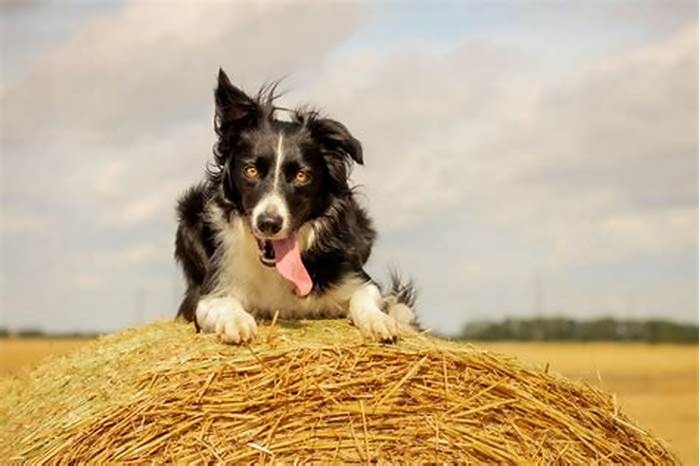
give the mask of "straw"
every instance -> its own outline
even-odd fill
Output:
[[[195,334],[191,326],[177,322],[158,322],[100,338],[67,356],[50,360],[26,375],[0,383],[0,457],[17,462],[89,463],[145,461],[166,462],[454,462],[636,463],[678,462],[664,442],[654,437],[622,412],[613,396],[596,388],[564,378],[551,371],[529,367],[515,359],[425,335],[413,335],[391,346],[366,342],[346,321],[312,321],[290,324],[277,322],[261,327],[256,341],[247,347],[223,346],[213,335]]]

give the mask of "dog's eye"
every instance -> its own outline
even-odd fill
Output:
[[[259,173],[258,169],[254,166],[246,166],[243,171],[245,176],[249,179],[254,179],[258,178],[259,174]]]
[[[301,171],[296,172],[294,179],[294,180],[297,184],[302,185],[308,184],[311,180],[311,177],[309,173],[302,170],[299,170]]]

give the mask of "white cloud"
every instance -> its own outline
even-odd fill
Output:
[[[151,196],[146,198],[136,199],[128,203],[118,217],[118,223],[120,223],[127,227],[146,221],[155,217],[158,212],[168,208],[165,202],[157,196]]]
[[[10,235],[19,235],[37,231],[45,227],[46,223],[44,217],[31,211],[21,210],[11,207],[3,207],[0,217],[0,230],[3,234]]]
[[[223,66],[235,81],[252,92],[265,81],[319,62],[355,28],[365,13],[364,5],[309,3],[247,3],[243,6],[222,2],[153,3],[133,1],[82,21],[74,32],[50,45],[45,44],[2,80],[2,204],[11,204],[11,212],[3,206],[3,231],[29,232],[25,237],[3,235],[2,252],[2,306],[16,325],[33,320],[57,329],[76,325],[112,329],[134,318],[122,309],[134,306],[134,295],[145,295],[138,301],[149,303],[157,314],[174,309],[180,287],[172,256],[175,198],[200,177],[211,154],[213,91],[219,66]],[[51,310],[50,302],[62,303],[62,311]],[[22,35],[17,27],[2,31]]]
[[[91,180],[92,189],[95,194],[106,197],[110,197],[119,194],[123,188],[120,184],[120,180],[123,180],[126,169],[124,161],[120,160],[111,160],[106,162],[103,166],[97,168]]]
[[[3,113],[14,117],[3,123],[3,195],[11,231],[23,232],[32,245],[31,257],[19,257],[23,243],[3,240],[3,306],[56,323],[45,302],[68,302],[73,320],[100,327],[105,319],[91,314],[97,304],[107,313],[145,301],[159,311],[176,306],[176,273],[172,259],[175,199],[189,184],[199,179],[212,150],[212,90],[218,65],[223,65],[234,81],[253,92],[265,80],[291,74],[281,87],[293,89],[282,104],[313,102],[347,125],[364,144],[366,165],[354,171],[381,234],[371,269],[394,263],[415,277],[422,289],[421,308],[426,324],[444,329],[466,319],[532,311],[533,280],[538,276],[547,282],[546,311],[567,310],[586,316],[599,311],[626,312],[632,294],[639,314],[659,313],[685,320],[696,320],[697,267],[678,257],[697,256],[697,25],[662,40],[651,34],[646,44],[597,55],[576,55],[573,42],[559,49],[571,50],[571,67],[551,68],[532,50],[546,52],[546,41],[531,42],[528,49],[516,41],[495,43],[484,36],[436,50],[416,39],[409,45],[344,50],[342,57],[331,53],[364,19],[363,6],[343,4],[262,3],[234,9],[226,2],[172,4],[129,2],[121,9],[86,23],[66,42],[58,43],[2,88]],[[65,277],[79,290],[79,295],[66,292]],[[132,317],[120,314],[109,325],[119,325]],[[514,27],[514,39],[526,33]],[[552,35],[543,29],[538,40]]]
[[[93,274],[84,273],[80,273],[72,278],[71,282],[71,286],[75,289],[79,291],[91,291],[96,289],[102,284],[102,280],[97,276]]]
[[[395,199],[429,199],[419,214],[426,215],[442,206],[445,191],[455,204],[454,190],[459,190],[459,203],[469,214],[504,227],[515,227],[529,221],[548,222],[565,227],[578,220],[584,224],[617,211],[622,215],[660,216],[657,223],[664,223],[665,209],[689,208],[681,214],[692,219],[697,182],[695,153],[697,149],[696,27],[659,44],[655,44],[632,53],[612,57],[569,76],[532,79],[532,71],[521,67],[512,69],[514,59],[480,61],[481,55],[499,54],[498,50],[467,47],[445,57],[413,57],[407,61],[374,59],[368,67],[357,71],[364,76],[376,76],[377,82],[342,100],[321,93],[316,99],[330,101],[336,113],[345,115],[367,147],[367,168],[356,173],[376,196],[370,196],[377,209],[397,212]],[[393,229],[391,216],[386,225]]]
[[[672,290],[661,283],[664,272],[655,261],[685,253],[697,257],[697,115],[697,26],[689,27],[661,41],[583,62],[569,73],[544,73],[518,51],[472,43],[441,56],[408,49],[389,57],[369,51],[328,68],[307,90],[310,100],[325,102],[330,113],[344,120],[365,145],[367,166],[356,171],[384,237],[374,266],[381,270],[384,261],[399,261],[424,284],[423,303],[428,309],[427,321],[439,326],[470,309],[493,316],[531,310],[534,276],[557,274],[561,284],[579,292],[566,293],[550,290],[550,304],[566,302],[569,309],[590,314],[600,310],[602,290],[585,288],[577,274],[585,267],[638,267],[641,260],[649,276],[639,279],[657,295],[653,302],[638,301],[638,312],[659,312],[662,297],[683,306],[663,308],[670,318],[697,320],[697,304],[668,295]],[[625,312],[629,290],[640,285],[623,280],[618,289],[608,292],[603,308],[612,312]],[[350,66],[362,84],[343,88],[342,77],[351,74]],[[694,285],[692,280],[684,282],[686,296]],[[389,244],[394,241],[404,241],[403,247]]]
[[[69,39],[41,56],[3,92],[4,105],[14,117],[5,123],[10,142],[30,132],[36,137],[47,137],[47,129],[73,137],[115,140],[132,139],[148,134],[149,128],[178,123],[180,118],[202,109],[202,102],[209,101],[218,67],[224,65],[239,84],[259,86],[260,80],[278,78],[290,69],[316,60],[354,28],[361,16],[362,8],[350,5],[283,3],[248,3],[244,9],[225,2],[184,3],[176,4],[130,1],[114,14],[107,14],[85,24]]]
[[[171,253],[169,245],[165,246],[152,243],[130,244],[123,248],[101,252],[95,256],[93,262],[96,266],[109,268],[116,267],[142,266],[149,263],[155,263],[163,259],[163,256],[167,256]]]

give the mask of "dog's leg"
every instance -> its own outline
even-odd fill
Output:
[[[200,299],[200,288],[196,286],[190,286],[187,290],[178,310],[176,319],[184,319],[189,322],[194,322],[196,332],[199,333],[201,330],[196,318],[196,309]]]
[[[383,297],[383,308],[389,316],[395,319],[398,323],[402,334],[414,334],[418,326],[416,322],[416,317],[414,311],[407,305],[398,301],[395,295],[391,295]]]
[[[349,316],[354,324],[364,336],[383,342],[395,342],[399,335],[400,330],[398,321],[381,311],[382,298],[381,294],[377,286],[371,283],[367,283],[353,293],[351,296],[349,304]]]
[[[175,241],[175,257],[182,267],[188,287],[177,314],[178,318],[184,318],[187,322],[195,321],[195,325],[199,331],[195,317],[196,308],[208,277],[210,266],[210,260],[205,246],[207,239],[206,229],[202,218],[205,207],[206,199],[205,189],[203,185],[198,185],[190,188],[179,200],[177,208],[178,218],[178,225]]]
[[[198,324],[204,332],[212,333],[216,333],[223,342],[236,344],[245,343],[253,339],[257,331],[257,326],[254,317],[246,311],[238,300],[232,297],[215,297],[209,296],[201,299],[198,304],[196,310],[196,316]]]

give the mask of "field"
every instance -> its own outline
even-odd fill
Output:
[[[624,411],[657,436],[669,442],[673,451],[679,455],[684,465],[698,465],[698,347],[690,345],[660,345],[605,343],[579,344],[533,343],[491,343],[478,345],[496,352],[516,355],[519,359],[542,365],[549,363],[551,370],[575,379],[582,380],[601,387],[615,394]]]
[[[0,340],[0,377],[4,377],[24,371],[39,363],[48,356],[65,354],[81,346],[91,340],[85,339],[44,339],[40,338],[14,339],[8,339],[4,338]]]
[[[542,366],[549,364],[549,370],[599,386],[617,395],[618,401],[625,411],[656,435],[668,441],[685,465],[698,465],[698,346],[653,345],[604,343],[586,344],[519,343],[480,343],[479,346],[495,352],[508,354],[530,363]],[[15,340],[1,339],[0,344],[0,377],[5,377],[25,371],[48,356],[66,353],[82,345],[86,340]]]

